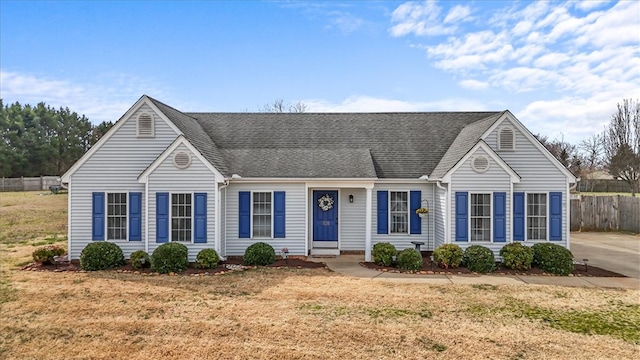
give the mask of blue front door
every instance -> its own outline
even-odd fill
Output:
[[[329,191],[313,190],[313,241],[338,241],[338,191]]]

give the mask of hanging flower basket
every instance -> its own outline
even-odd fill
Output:
[[[429,212],[429,209],[427,208],[422,207],[415,210],[416,214],[417,214],[422,218],[427,216]]]

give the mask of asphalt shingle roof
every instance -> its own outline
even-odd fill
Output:
[[[184,133],[186,138],[225,176],[236,174],[246,177],[373,178],[418,178],[423,175],[443,174],[475,144],[479,138],[498,118],[503,112],[436,112],[414,113],[183,113],[156,100],[151,100]]]

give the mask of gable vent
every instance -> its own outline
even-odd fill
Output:
[[[174,165],[179,169],[187,169],[191,164],[191,157],[189,153],[182,151],[175,153],[173,160],[174,160]]]
[[[515,136],[513,128],[509,127],[504,127],[499,130],[499,135],[498,144],[499,150],[515,150]]]
[[[489,166],[489,160],[487,157],[480,155],[481,156],[477,156],[472,159],[472,167],[474,171],[478,173],[482,173],[488,170]]]
[[[146,113],[138,115],[137,124],[137,136],[142,137],[154,137],[153,121],[152,116]]]

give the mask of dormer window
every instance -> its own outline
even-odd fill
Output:
[[[515,132],[512,126],[505,126],[498,129],[498,150],[511,150],[511,151],[515,150]]]
[[[154,137],[154,126],[153,117],[147,113],[143,113],[138,116],[137,121],[137,137]]]

